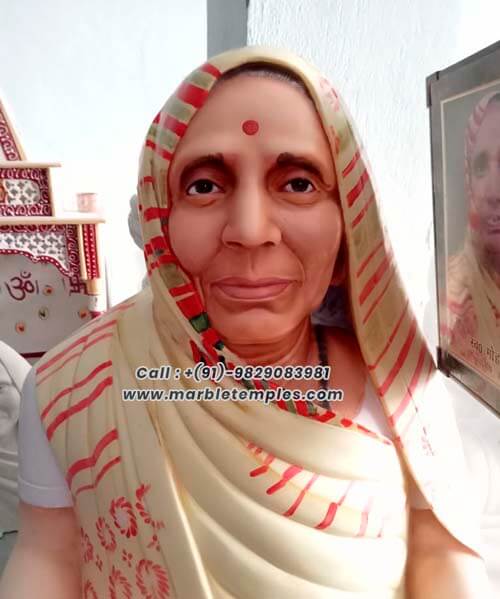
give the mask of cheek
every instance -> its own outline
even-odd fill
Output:
[[[482,200],[485,194],[485,184],[484,180],[472,177],[471,184],[471,188],[472,196],[477,207],[480,208],[482,203]]]
[[[200,210],[189,210],[173,206],[169,221],[169,234],[171,246],[181,265],[189,274],[198,275],[204,271],[217,251],[220,237],[220,226],[216,220]]]
[[[290,225],[287,236],[289,245],[299,259],[303,267],[305,277],[309,284],[315,286],[322,286],[329,283],[334,267],[343,230],[339,207],[333,203],[325,202],[316,213],[304,214],[302,218],[297,219],[293,228]]]

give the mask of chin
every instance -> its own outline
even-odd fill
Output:
[[[289,316],[285,318],[279,314],[258,314],[259,310],[248,310],[244,314],[238,315],[230,315],[216,319],[212,323],[215,329],[225,340],[228,345],[255,344],[263,344],[272,343],[278,340],[291,331],[298,323]]]

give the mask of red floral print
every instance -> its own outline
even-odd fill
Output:
[[[160,547],[158,538],[156,534],[154,534],[151,541],[147,546],[149,548],[153,548],[157,550],[158,552],[160,549]]]
[[[133,537],[137,535],[137,522],[133,512],[133,507],[123,496],[115,500],[112,500],[110,510],[114,523],[120,532],[128,538]]]
[[[143,558],[139,563],[136,569],[136,579],[137,585],[141,592],[142,596],[148,599],[164,599],[168,597],[170,588],[167,574],[161,566]]]
[[[80,530],[81,542],[82,556],[85,563],[88,563],[93,560],[94,551],[93,546],[90,540],[88,535],[84,531],[82,527]]]
[[[135,505],[140,515],[143,519],[146,524],[151,524],[152,520],[151,516],[147,510],[142,500],[147,493],[150,489],[151,485],[142,484],[136,491],[136,495],[137,501]]]
[[[122,553],[122,559],[130,568],[132,565],[132,563],[133,555],[125,550],[123,550]]]
[[[131,585],[126,578],[120,571],[113,565],[111,573],[109,577],[109,583],[110,599],[131,599],[132,595],[132,589]]]
[[[140,515],[143,519],[146,524],[151,524],[154,530],[159,530],[165,527],[164,521],[158,520],[154,520],[143,502],[145,495],[150,491],[151,485],[140,484],[142,485],[136,489],[136,495],[137,501],[135,505]]]
[[[98,599],[98,597],[91,582],[87,580],[84,585],[83,590],[83,595],[84,599]]]
[[[111,551],[115,551],[117,545],[115,535],[114,533],[103,517],[99,517],[96,523],[96,527],[99,540],[101,544],[106,550]]]
[[[96,555],[95,561],[96,565],[100,572],[101,570],[102,572],[103,562],[99,555]]]

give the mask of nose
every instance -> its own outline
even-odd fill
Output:
[[[500,165],[495,165],[495,168],[491,168],[487,178],[485,189],[485,193],[487,205],[491,208],[498,208],[500,205]]]
[[[227,247],[240,248],[256,248],[262,246],[277,246],[281,240],[281,231],[273,218],[273,209],[271,199],[266,190],[254,181],[236,190],[229,203],[227,220],[222,235],[222,241]]]

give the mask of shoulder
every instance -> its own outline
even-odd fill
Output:
[[[37,399],[41,413],[45,409],[55,396],[62,390],[70,387],[75,379],[82,373],[87,373],[97,364],[106,360],[110,352],[110,346],[115,334],[119,323],[124,314],[134,306],[137,296],[133,296],[80,328],[67,338],[52,348],[37,362],[35,366]],[[67,402],[60,402],[61,406]]]

